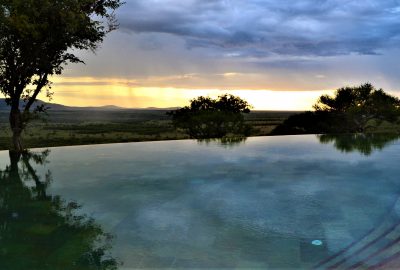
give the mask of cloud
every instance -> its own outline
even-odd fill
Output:
[[[394,0],[311,0],[240,0],[126,0],[126,4],[117,11],[121,29],[109,34],[97,52],[78,52],[87,65],[69,65],[64,75],[72,79],[54,84],[56,89],[83,89],[94,88],[105,92],[109,90],[125,92],[134,87],[146,87],[182,89],[181,94],[197,89],[235,90],[314,91],[335,89],[347,85],[357,85],[368,81],[388,91],[400,92],[400,26],[400,0]],[[76,80],[82,77],[96,78],[94,81]]]
[[[211,48],[217,53],[223,52],[225,56],[232,55],[239,57],[265,57],[271,55],[320,56],[329,56],[353,54],[370,55],[378,54],[385,49],[400,45],[400,29],[398,25],[400,18],[399,1],[393,0],[384,1],[378,0],[361,1],[357,0],[305,0],[301,1],[277,0],[188,0],[184,1],[176,0],[138,0],[127,2],[119,16],[122,31],[138,33],[162,33],[177,36],[184,40],[188,49],[199,48]]]

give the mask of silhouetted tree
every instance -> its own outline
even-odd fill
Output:
[[[250,113],[251,106],[244,100],[238,97],[231,95],[223,95],[215,99],[201,96],[195,99],[191,100],[190,106],[184,107],[175,111],[167,112],[168,115],[172,116],[173,122],[176,127],[184,129],[192,138],[204,139],[205,138],[221,138],[229,134],[244,135],[248,135],[249,131],[249,127],[245,123],[243,114]]]
[[[113,11],[121,5],[121,0],[0,0],[0,90],[5,96],[10,109],[10,124],[13,134],[13,143],[15,150],[22,151],[21,134],[30,116],[31,108],[40,92],[46,89],[47,95],[51,96],[51,76],[55,74],[61,74],[66,63],[75,63],[82,62],[73,52],[77,50],[95,50],[107,33],[117,27]],[[44,106],[37,106],[32,112],[39,112],[44,110]]]
[[[26,269],[39,270],[82,270],[117,269],[119,264],[109,253],[112,236],[108,234],[92,219],[75,213],[80,206],[74,202],[67,202],[58,196],[48,195],[46,191],[52,180],[52,174],[48,171],[42,178],[30,163],[44,164],[49,153],[48,151],[38,154],[27,152],[21,153],[10,150],[10,165],[0,171],[0,240],[1,244],[0,261],[0,269],[9,270],[22,270]]]
[[[284,135],[307,134],[337,133],[357,132],[355,131],[357,130],[348,123],[348,119],[341,114],[331,113],[322,111],[314,112],[309,111],[303,113],[292,115],[281,124],[276,127],[271,133],[271,135]]]
[[[369,121],[373,119],[379,121],[395,121],[399,117],[400,101],[399,99],[386,93],[381,89],[377,89],[370,84],[367,83],[357,87],[345,87],[337,90],[334,96],[324,95],[319,98],[318,102],[314,105],[314,109],[318,112],[329,112],[336,115],[341,115],[347,118],[356,129],[360,132],[364,132],[368,125]]]
[[[273,130],[272,134],[276,135],[287,134],[305,134],[338,133],[348,133],[365,132],[368,128],[379,124],[384,121],[393,122],[397,121],[400,114],[400,100],[397,98],[386,93],[381,89],[375,89],[371,84],[367,83],[357,87],[346,87],[338,89],[333,96],[327,95],[322,95],[314,106],[315,112],[307,112],[291,116],[280,125]]]

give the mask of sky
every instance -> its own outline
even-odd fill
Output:
[[[53,79],[54,102],[78,106],[118,105],[124,107],[173,107],[187,105],[189,100],[200,95],[216,96],[226,93],[237,95],[247,100],[257,110],[310,110],[312,105],[321,94],[331,93],[339,87],[357,85],[368,82],[400,97],[400,0],[212,0],[125,0],[126,4],[116,11],[120,26],[118,30],[110,33],[96,52],[75,52],[85,61],[85,65],[76,64],[67,66],[63,75]]]

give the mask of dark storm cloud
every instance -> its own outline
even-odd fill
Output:
[[[379,54],[383,50],[400,46],[400,1],[396,0],[305,0],[301,1],[283,0],[184,0],[129,0],[119,16],[121,30],[137,33],[162,33],[177,36],[185,40],[187,48],[206,48],[215,53],[233,57],[264,57],[270,55],[313,56],[329,56],[353,54],[370,55]]]

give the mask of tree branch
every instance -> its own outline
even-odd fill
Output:
[[[48,75],[46,72],[38,81],[36,89],[34,91],[33,95],[29,98],[28,102],[25,107],[24,112],[29,112],[31,106],[32,106],[36,99],[38,95],[41,91],[44,86],[45,86],[47,82]]]

